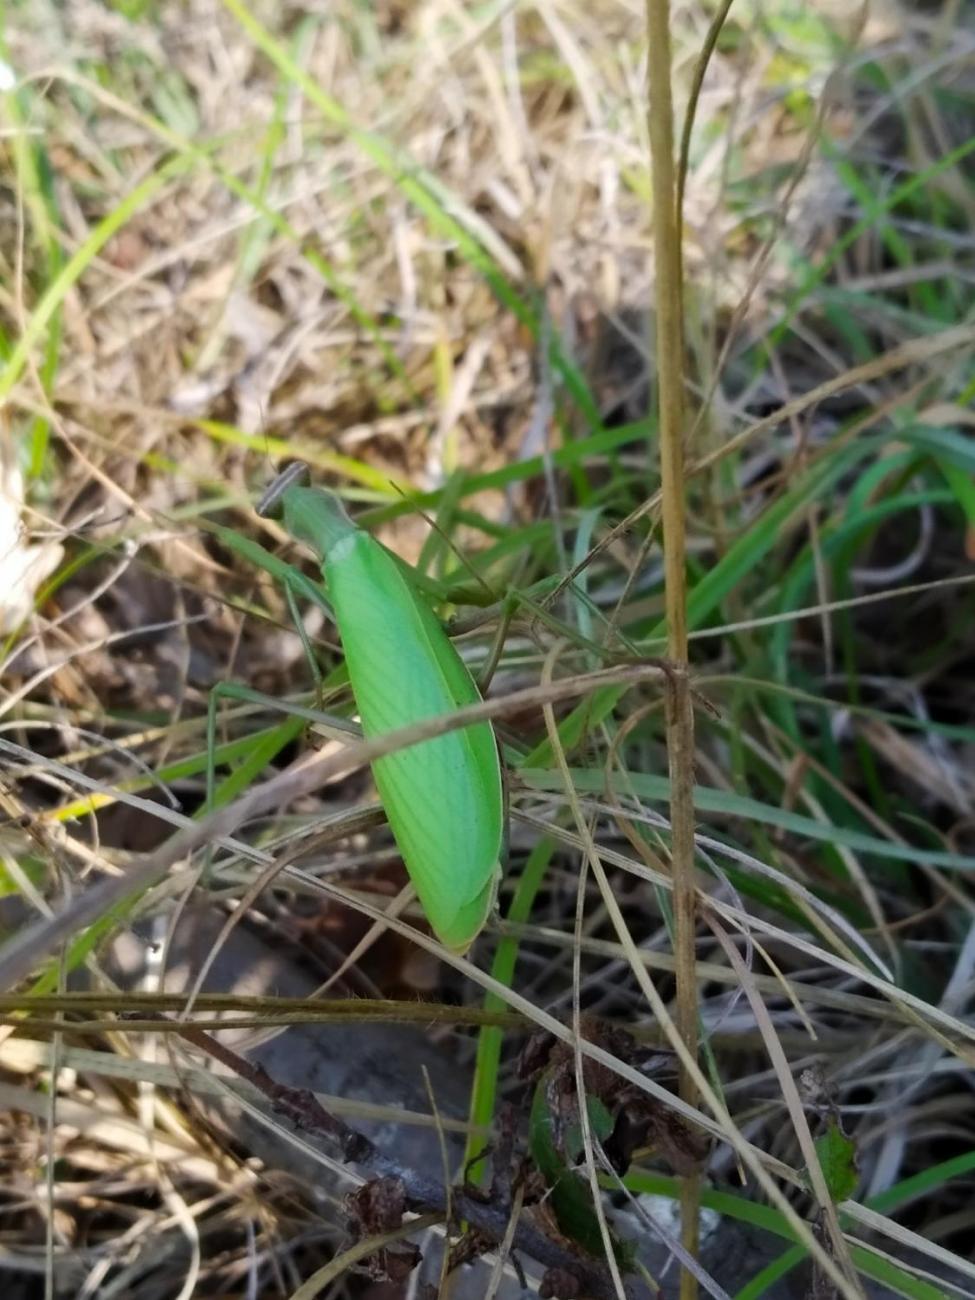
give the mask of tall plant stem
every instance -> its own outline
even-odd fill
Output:
[[[698,1011],[695,963],[696,913],[694,855],[693,761],[694,757],[693,711],[688,679],[688,647],[686,613],[683,326],[682,311],[682,258],[675,169],[669,12],[669,0],[647,0],[649,92],[649,136],[651,152],[654,236],[658,421],[661,455],[662,514],[665,561],[668,655],[677,670],[668,696],[667,737],[671,789],[672,855],[675,918],[677,1025],[689,1051],[697,1057]],[[696,1177],[686,1177],[682,1185],[682,1243],[693,1256],[698,1251],[699,1185]],[[686,1268],[681,1274],[681,1300],[696,1300],[698,1282]],[[686,1070],[681,1069],[680,1092],[683,1100],[696,1104],[696,1087]]]

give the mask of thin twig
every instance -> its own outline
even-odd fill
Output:
[[[683,374],[682,263],[674,156],[669,0],[647,0],[649,84],[649,136],[652,162],[656,319],[657,385],[661,463],[662,520],[665,562],[665,600],[669,657],[677,672],[669,679],[667,697],[667,748],[671,787],[670,806],[672,831],[671,856],[674,890],[677,1026],[692,1060],[697,1060],[698,995],[695,965],[696,905],[693,781],[694,773],[693,707],[687,673],[688,651],[686,588]],[[687,1175],[681,1185],[682,1243],[688,1255],[696,1259],[698,1248],[699,1186],[697,1175]],[[679,1093],[690,1106],[697,1103],[697,1090],[691,1074],[681,1063]],[[680,1300],[696,1300],[698,1278],[682,1264]]]

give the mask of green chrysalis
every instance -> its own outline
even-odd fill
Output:
[[[410,581],[407,570],[379,542],[353,524],[334,495],[301,484],[303,467],[291,467],[270,486],[258,508],[265,515],[280,505],[286,528],[295,538],[309,543],[318,554],[343,648],[352,689],[365,736],[371,738],[479,701],[479,694],[472,677],[429,606]],[[498,745],[491,725],[484,721],[414,745],[375,761],[372,770],[389,824],[427,918],[440,941],[454,953],[465,953],[481,930],[494,903],[501,867],[505,809]]]

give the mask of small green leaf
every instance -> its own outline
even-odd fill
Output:
[[[548,1094],[551,1072],[547,1071],[539,1080],[535,1088],[529,1122],[529,1144],[532,1158],[550,1189],[550,1200],[560,1231],[596,1257],[604,1257],[603,1240],[588,1181],[571,1167],[582,1159],[583,1147],[579,1122],[566,1125],[564,1137],[565,1152],[559,1151],[553,1136],[554,1120],[548,1104]],[[588,1097],[587,1108],[593,1137],[601,1142],[609,1138],[615,1122],[603,1103],[595,1097]],[[625,1271],[632,1266],[633,1246],[613,1235],[613,1251]]]
[[[826,1131],[814,1143],[829,1193],[834,1202],[841,1202],[852,1197],[856,1190],[859,1179],[856,1156],[856,1143],[846,1136],[835,1118],[830,1118]]]
[[[593,1138],[601,1143],[609,1139],[615,1126],[614,1118],[601,1100],[594,1096],[588,1096],[586,1102],[591,1134]],[[573,1122],[567,1126],[564,1141],[565,1160],[574,1165],[580,1162],[584,1157],[584,1145],[581,1122]]]

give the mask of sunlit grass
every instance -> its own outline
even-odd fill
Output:
[[[63,567],[36,592],[37,617],[3,635],[3,892],[32,920],[70,908],[96,877],[123,879],[163,837],[202,819],[209,761],[225,815],[274,770],[335,739],[315,730],[323,708],[348,717],[341,656],[307,557],[250,506],[277,466],[297,457],[361,508],[358,518],[437,583],[452,578],[525,594],[500,654],[495,694],[667,649],[662,491],[650,309],[654,290],[641,14],[618,6],[383,7],[348,4],[293,15],[227,0],[185,15],[170,5],[6,5],[0,56],[19,78],[3,101],[2,447],[28,474],[25,527],[65,544]],[[796,1233],[836,1213],[828,1256],[905,1296],[939,1296],[948,1262],[970,1283],[963,1247],[974,1140],[963,1078],[974,1040],[964,993],[971,981],[971,642],[975,513],[972,100],[960,75],[966,40],[941,14],[889,9],[858,30],[844,17],[777,5],[731,8],[702,78],[684,188],[687,558],[683,570],[695,706],[696,965],[705,1090],[689,1102],[616,1061],[620,1074],[715,1137],[701,1192],[704,1207],[782,1239],[736,1294],[757,1298],[809,1256]],[[547,730],[539,708],[498,722],[511,781],[511,849],[498,915],[467,968],[416,935],[417,911],[386,917],[395,865],[383,834],[359,819],[374,797],[364,779],[348,779],[231,832],[194,884],[193,901],[251,915],[275,948],[326,919],[348,951],[350,910],[386,929],[360,976],[432,1007],[509,1008],[571,1042],[571,1004],[671,1046],[675,999],[664,691],[649,684],[563,701]],[[70,966],[109,990],[106,938],[135,915],[172,920],[190,891],[183,869],[46,951],[40,930],[30,989],[50,993]],[[110,1267],[106,1248],[137,1203],[149,1219],[224,1193],[208,1145],[184,1129],[160,1166],[107,1216],[88,1268]],[[490,1022],[469,1050],[445,1046],[446,1069],[471,1081],[467,1160],[481,1156],[514,1080],[519,1031]],[[66,1040],[55,1099],[107,1117],[130,1096],[84,1090],[119,1063],[162,1091],[173,1085],[118,1023],[96,1059]],[[855,1195],[815,1206],[805,1154],[835,1109],[857,1154]],[[714,10],[696,6],[674,27],[678,119]],[[50,1024],[48,1004],[0,1047],[0,1065],[34,1079]],[[275,693],[288,718],[258,702],[224,708],[208,753],[207,697],[220,680]],[[660,1152],[644,1152],[623,1180],[631,1192],[680,1197]],[[454,607],[473,668],[490,658],[498,614]],[[296,1240],[305,1226],[275,1194],[259,1229],[262,1251]],[[790,1112],[782,1060],[797,1077],[815,1061],[824,1087]],[[318,670],[311,672],[280,586],[285,573],[304,582],[299,612]],[[307,846],[324,816],[356,828],[317,854]],[[67,1268],[68,1236],[46,1251],[49,1275]],[[238,1261],[249,1251],[243,1232],[220,1239]],[[143,1110],[161,1142],[176,1121]],[[119,1150],[89,1135],[95,1163]],[[201,1207],[204,1234],[224,1228]],[[295,1286],[317,1270],[303,1255]]]

